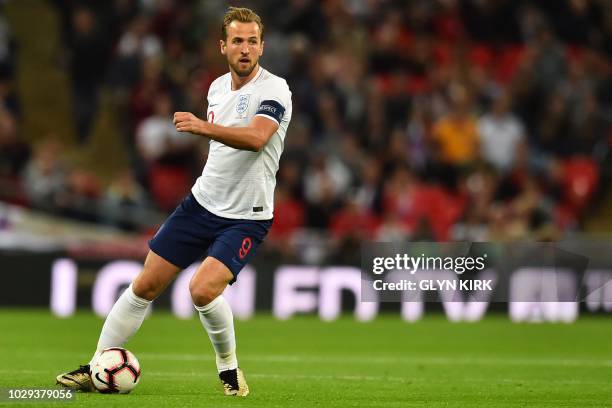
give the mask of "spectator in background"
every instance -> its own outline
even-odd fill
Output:
[[[594,45],[601,40],[598,36],[598,32],[605,17],[600,6],[596,1],[588,0],[567,0],[554,5],[556,17],[553,21],[556,30],[563,41],[573,45],[588,45],[589,43]]]
[[[88,222],[101,222],[98,205],[102,197],[101,192],[101,182],[92,170],[82,165],[72,165],[68,167],[64,184],[59,192],[55,197],[55,204],[61,215]]]
[[[150,25],[149,18],[143,14],[136,14],[129,22],[124,32],[120,36],[116,48],[116,56],[112,62],[110,70],[111,71],[110,80],[113,86],[121,88],[128,88],[134,86],[138,80],[140,74],[141,60],[147,58],[160,56],[163,51],[161,42],[157,36],[149,31]]]
[[[141,122],[148,117],[154,115],[156,98],[161,94],[168,94],[171,90],[171,86],[166,79],[163,70],[163,60],[160,56],[154,55],[146,57],[142,60],[140,81],[131,89],[129,108],[132,129],[137,129]]]
[[[63,189],[66,181],[65,168],[65,164],[61,158],[64,152],[63,146],[58,142],[52,133],[44,137],[44,141],[34,147],[34,155],[25,168],[23,176],[23,184],[29,203],[35,208],[54,213],[57,212],[57,202],[58,196]]]
[[[558,91],[550,95],[541,115],[536,129],[537,141],[537,146],[540,150],[540,153],[551,155],[566,155],[570,153],[569,146],[568,132],[569,128],[569,120],[567,108],[563,95]]]
[[[102,213],[106,219],[106,222],[124,229],[136,228],[142,225],[138,216],[141,209],[148,207],[148,198],[146,192],[136,180],[132,172],[128,169],[124,169],[114,178],[104,192],[103,201],[103,209]]]
[[[448,113],[441,115],[438,120],[434,122],[431,140],[431,164],[426,170],[432,181],[443,185],[450,190],[456,188],[460,174],[478,159],[480,151],[476,120],[473,116],[471,96],[468,89],[463,85],[454,84],[450,86],[449,93],[450,105]]]
[[[404,129],[400,128],[394,128],[389,135],[389,140],[386,147],[384,157],[385,167],[390,168],[396,165],[404,163],[409,163],[410,153],[408,142]]]
[[[18,119],[21,115],[21,107],[16,91],[15,93],[14,85],[13,81],[8,72],[2,72],[2,68],[0,68],[0,110],[6,110]]]
[[[14,70],[14,63],[15,43],[13,39],[8,21],[4,15],[4,4],[0,2],[0,74],[4,77],[11,77]]]
[[[605,139],[607,129],[606,120],[601,111],[601,107],[594,93],[588,93],[585,97],[583,103],[574,110],[574,114],[571,119],[570,137],[571,149],[575,154],[580,154],[590,156],[600,156],[608,150]]]
[[[352,186],[357,180],[363,164],[366,159],[366,155],[359,145],[359,142],[355,134],[349,131],[345,132],[335,142],[338,144],[334,148],[330,148],[330,154],[332,151],[337,158],[346,168],[350,174],[350,185]]]
[[[330,222],[330,231],[335,238],[341,240],[350,240],[358,247],[364,241],[372,239],[378,225],[378,220],[368,208],[362,207],[358,201],[351,197],[345,201],[340,210],[334,213]]]
[[[311,225],[320,228],[326,228],[329,223],[330,216],[337,206],[340,200],[348,190],[351,182],[351,176],[350,172],[344,164],[334,156],[328,156],[323,152],[319,152],[315,156],[310,165],[305,171],[304,184],[304,196],[308,204],[309,213],[308,220]]]
[[[304,227],[305,219],[305,209],[301,200],[295,199],[285,185],[281,184],[277,184],[275,191],[274,212],[274,222],[266,240],[267,244],[272,248],[278,251],[283,255],[287,257],[295,256],[291,250],[292,246],[287,244],[291,242],[293,235]]]
[[[70,39],[70,68],[72,84],[73,106],[76,119],[77,134],[79,143],[84,144],[89,136],[95,116],[97,112],[100,87],[105,79],[106,70],[108,62],[109,40],[106,36],[100,20],[92,10],[86,7],[79,6],[72,11]]]
[[[172,101],[168,94],[162,93],[155,96],[152,102],[154,106],[154,110],[153,115],[144,119],[139,126],[136,133],[136,140],[137,146],[144,163],[147,168],[156,163],[173,164],[190,168],[194,160],[194,149],[199,138],[191,134],[181,134],[177,132],[172,121],[172,114],[173,110]]]
[[[485,165],[479,166],[462,178],[459,189],[466,194],[468,203],[462,218],[455,226],[452,230],[452,238],[456,240],[462,240],[482,242],[486,241],[489,237],[489,223],[491,220],[491,211],[501,205],[495,203],[499,190],[499,180],[493,168]],[[515,194],[515,189],[511,194]]]
[[[0,196],[4,199],[14,202],[18,202],[23,200],[19,178],[22,171],[29,159],[30,155],[30,148],[28,144],[22,140],[19,134],[15,117],[7,111],[0,108]]]
[[[433,130],[433,139],[437,143],[439,160],[445,164],[453,166],[461,166],[469,164],[473,162],[478,158],[479,152],[479,141],[476,121],[472,115],[472,108],[471,99],[468,89],[462,85],[451,86],[450,93],[451,108],[449,113],[438,120],[435,124]]]
[[[379,161],[373,158],[366,158],[361,167],[360,178],[359,183],[355,190],[355,202],[363,209],[373,212],[379,212],[380,208],[381,184],[381,167]]]
[[[454,226],[451,235],[452,240],[456,241],[479,242],[486,242],[489,235],[489,229],[487,221],[487,213],[473,207],[469,207],[464,215],[464,218]]]
[[[548,230],[550,225],[551,219],[550,213],[551,209],[548,201],[543,197],[541,189],[534,177],[526,177],[520,184],[517,194],[510,200],[505,202],[495,202],[491,203],[489,211],[489,225],[488,240],[497,241],[503,241],[522,240],[537,237],[541,230]]]
[[[408,147],[409,162],[414,169],[423,170],[427,165],[431,159],[430,155],[431,145],[431,128],[430,119],[426,109],[426,101],[422,100],[418,100],[413,105],[406,129],[406,135]]]
[[[172,121],[172,102],[170,98],[167,94],[163,93],[155,96],[151,102],[154,106],[154,110],[152,115],[144,119],[140,124],[136,132],[136,143],[139,152],[143,160],[147,163],[151,163],[163,159],[164,156],[172,152],[174,144],[184,143],[185,139],[192,139],[178,133]]]
[[[154,201],[161,210],[169,210],[175,207],[177,201],[189,191],[193,181],[201,170],[200,163],[197,159],[200,152],[199,146],[200,137],[192,134],[181,134],[177,132],[172,120],[173,104],[169,94],[163,92],[152,94],[150,103],[152,104],[153,114],[142,121],[139,126],[136,133],[136,140],[140,161],[137,166],[138,178],[142,184],[148,188]]]
[[[260,4],[271,20],[266,36],[278,40],[265,60],[285,71],[293,93],[294,119],[285,141],[285,151],[278,175],[280,207],[303,209],[303,228],[313,228],[324,237],[340,207],[348,211],[344,197],[353,193],[361,210],[369,210],[382,218],[377,237],[404,239],[430,236],[444,240],[447,223],[456,239],[529,235],[537,220],[549,222],[555,206],[564,205],[563,178],[548,186],[542,171],[556,162],[561,169],[578,154],[590,157],[600,190],[610,185],[610,115],[611,109],[610,49],[612,5],[604,0],[564,0],[555,2],[387,0],[382,2],[301,0]],[[207,154],[168,128],[168,103],[183,106],[190,111],[204,113],[204,96],[212,80],[224,71],[224,60],[218,56],[218,32],[210,29],[210,16],[223,11],[223,2],[113,0],[108,2],[55,0],[64,18],[64,40],[74,56],[70,64],[80,141],[85,139],[96,109],[97,89],[105,78],[106,65],[110,67],[109,83],[117,110],[131,165],[143,164],[136,174],[145,186],[151,166],[160,167],[147,192],[160,208],[174,208],[176,203],[168,187],[191,183],[186,168],[191,164],[190,154]],[[5,19],[0,14],[0,104],[19,119],[19,105],[12,83],[15,45]],[[4,146],[0,154],[0,167],[15,168],[12,160],[21,153]],[[532,203],[536,187],[545,209],[513,204],[522,195],[521,203]],[[127,174],[112,183],[128,188]],[[397,169],[410,165],[409,177],[398,175]],[[530,178],[537,180],[535,188],[524,181]],[[41,160],[37,155],[27,167]],[[480,166],[479,158],[491,165]],[[113,53],[107,52],[112,41]]]
[[[408,240],[411,235],[411,231],[402,222],[398,214],[390,213],[383,213],[382,219],[375,236],[376,240],[383,242],[400,242]]]
[[[20,138],[17,120],[9,111],[0,109],[0,175],[17,176],[21,171],[29,159],[30,151],[29,145]]]
[[[533,73],[537,87],[539,92],[548,93],[552,91],[560,81],[565,73],[566,69],[566,64],[564,51],[551,28],[545,23],[538,29],[536,37],[528,45],[528,55],[524,62],[529,66]]]
[[[333,214],[330,220],[329,228],[333,241],[335,255],[331,261],[343,264],[355,262],[359,257],[355,255],[360,253],[361,246],[363,242],[373,239],[378,225],[378,220],[369,209],[361,207],[353,196],[346,200],[341,208]]]
[[[566,101],[569,109],[575,111],[581,108],[589,96],[594,94],[598,83],[596,75],[590,74],[585,57],[581,55],[574,55],[567,65],[567,75],[558,83],[558,89]]]
[[[386,122],[384,109],[385,103],[385,99],[381,89],[374,80],[371,80],[368,87],[366,88],[368,104],[368,108],[366,112],[365,125],[365,132],[363,132],[363,144],[367,147],[375,150],[384,149],[384,145],[388,131]]]
[[[109,25],[112,31],[114,40],[116,41],[120,34],[126,31],[129,24],[138,13],[139,3],[137,0],[113,0],[109,6]]]
[[[405,165],[400,165],[394,170],[389,178],[385,181],[384,185],[382,203],[382,215],[393,215],[385,219],[386,228],[390,230],[401,230],[404,235],[413,234],[417,229],[420,219],[425,216],[425,212],[427,204],[423,198],[423,190],[418,179],[412,171]],[[401,223],[401,228],[398,228],[397,222]],[[387,224],[391,223],[394,227],[392,228]]]
[[[600,79],[597,75],[591,72],[591,68],[586,56],[582,55],[575,55],[569,62],[567,76],[559,83],[559,92],[564,98],[569,114],[569,128],[567,133],[568,145],[567,150],[574,154],[578,153],[587,155],[591,155],[594,151],[595,147],[604,137],[606,125],[596,96],[597,90],[603,88]]]
[[[478,133],[482,156],[486,161],[490,163],[501,173],[507,173],[512,167],[520,154],[520,150],[525,149],[524,127],[520,120],[510,112],[510,100],[507,92],[501,92],[494,101],[490,112],[483,115],[478,122]]]

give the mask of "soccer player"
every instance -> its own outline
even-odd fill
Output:
[[[264,27],[259,16],[249,9],[230,7],[224,17],[220,45],[221,53],[226,56],[230,72],[218,78],[211,84],[208,94],[207,122],[187,112],[175,112],[174,121],[177,130],[210,138],[209,159],[190,193],[164,223],[150,242],[150,249],[142,271],[119,298],[106,318],[97,345],[96,354],[105,348],[124,345],[139,329],[150,304],[169,284],[179,272],[203,256],[207,255],[190,281],[190,294],[216,353],[216,365],[226,395],[246,396],[249,392],[244,376],[238,365],[232,311],[222,294],[227,285],[234,282],[239,272],[252,257],[263,240],[272,224],[275,177],[292,111],[291,93],[285,80],[272,74],[257,63],[264,50],[263,34]],[[92,387],[88,364],[76,370],[57,376],[57,383],[74,390],[91,391]]]

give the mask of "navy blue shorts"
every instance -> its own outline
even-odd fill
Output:
[[[149,242],[150,249],[158,255],[173,264],[184,269],[206,255],[216,258],[228,267],[234,276],[230,284],[234,283],[239,272],[252,257],[267,234],[272,224],[272,220],[256,220],[230,219],[217,216],[200,205],[191,192],[177,207]]]

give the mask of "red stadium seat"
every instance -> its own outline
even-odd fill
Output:
[[[447,44],[443,42],[437,42],[434,47],[433,53],[435,61],[437,65],[442,65],[444,66],[449,64],[452,62],[451,47]]]
[[[191,184],[189,173],[186,169],[176,166],[161,165],[157,164],[152,166],[149,172],[149,180],[150,188],[154,201],[160,209],[167,211],[173,209],[189,191]]]
[[[450,239],[450,234],[452,227],[459,219],[464,209],[464,200],[457,196],[450,193],[444,189],[438,186],[432,186],[427,189],[425,203],[426,201],[426,214],[434,236],[439,241],[446,241]]]
[[[276,200],[274,207],[274,221],[269,234],[270,239],[283,240],[289,240],[296,231],[303,227],[305,219],[305,211],[304,206],[301,201],[289,198],[282,200]]]
[[[484,68],[488,68],[492,64],[495,59],[495,54],[491,48],[492,47],[482,44],[471,47],[469,54],[469,58],[471,63],[475,65],[480,66]]]
[[[428,78],[424,76],[409,76],[407,83],[407,91],[410,95],[414,95],[425,94],[431,91],[431,84]]]
[[[589,157],[579,156],[565,160],[561,165],[563,194],[564,198],[564,205],[577,216],[585,207],[596,190],[599,179],[599,171],[597,163]]]
[[[523,58],[525,51],[524,47],[520,45],[507,46],[497,57],[495,66],[496,70],[495,75],[497,79],[504,83],[506,83],[512,79]]]
[[[357,236],[364,239],[369,239],[373,238],[375,232],[379,225],[379,220],[373,214],[366,210],[358,208],[356,205],[349,204],[334,214],[330,221],[330,230],[333,236],[337,238],[341,238],[349,236]]]

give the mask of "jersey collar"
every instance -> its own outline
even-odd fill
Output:
[[[258,64],[258,71],[254,77],[246,83],[239,89],[237,90],[233,90],[232,87],[232,80],[231,73],[229,73],[229,88],[230,92],[239,92],[244,90],[244,88],[250,85],[258,80],[262,74],[264,70],[262,66]]]

